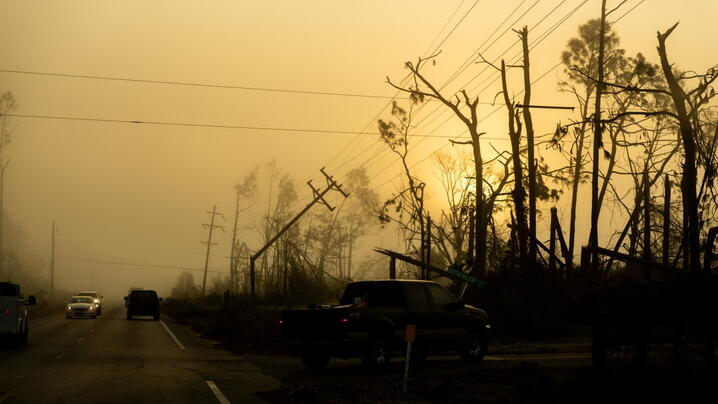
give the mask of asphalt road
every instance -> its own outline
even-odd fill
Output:
[[[96,319],[80,319],[68,320],[61,316],[50,317],[31,322],[29,343],[20,349],[0,347],[0,403],[144,403],[148,402],[237,403],[262,402],[254,393],[276,389],[281,386],[302,385],[331,381],[350,380],[355,382],[402,375],[404,362],[397,358],[386,371],[377,373],[365,370],[357,359],[333,359],[326,371],[312,372],[305,369],[298,358],[289,356],[237,355],[215,347],[214,343],[198,337],[187,328],[163,317],[162,321],[154,321],[149,317],[129,321],[125,319],[124,305],[105,306],[104,314]],[[491,369],[522,363],[538,363],[541,367],[560,366],[583,366],[589,363],[589,354],[518,355],[490,355],[480,364],[466,364],[455,357],[433,357],[412,369],[412,376],[460,374],[469,370]]]
[[[177,325],[168,320],[152,321],[150,317],[127,322],[123,305],[106,306],[102,316],[95,319],[80,319],[68,320],[61,316],[45,318],[31,323],[29,343],[20,349],[0,347],[0,403],[87,403],[92,402],[115,403],[173,403],[262,402],[253,393],[277,388],[280,384],[277,380],[262,373],[256,365],[244,358],[213,347],[212,343],[196,337],[185,327]]]

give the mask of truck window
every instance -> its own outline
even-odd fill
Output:
[[[0,282],[0,296],[10,296],[17,297],[21,296],[19,285],[14,284],[7,282]]]
[[[400,283],[395,282],[368,282],[364,283],[356,283],[348,285],[342,298],[341,305],[354,304],[356,299],[370,307],[403,307],[403,302]]]
[[[455,303],[454,297],[444,288],[438,285],[434,284],[428,284],[428,289],[432,299],[433,307],[442,307],[450,303]]]
[[[426,309],[429,305],[428,300],[423,284],[415,284],[407,283],[405,287],[407,306],[412,309]]]

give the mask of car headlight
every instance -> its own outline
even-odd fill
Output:
[[[94,303],[99,303],[99,299],[94,299]]]
[[[68,305],[66,309],[68,311],[70,311],[72,309],[71,306]]]
[[[96,308],[95,307],[91,305],[89,308],[90,311],[92,311]]]

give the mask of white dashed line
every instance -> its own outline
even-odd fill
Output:
[[[230,404],[230,402],[222,392],[216,385],[213,381],[207,380],[206,382],[212,392],[213,392],[219,403],[224,404]]]
[[[183,345],[176,337],[161,319],[159,322],[164,328],[171,337],[182,351],[186,351],[186,349]]]

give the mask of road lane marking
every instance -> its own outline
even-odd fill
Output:
[[[229,404],[231,403],[213,381],[207,380],[206,382],[212,392],[213,392],[219,403],[224,404]]]
[[[171,337],[182,351],[186,351],[186,349],[183,345],[176,337],[161,319],[159,322],[164,328]]]

